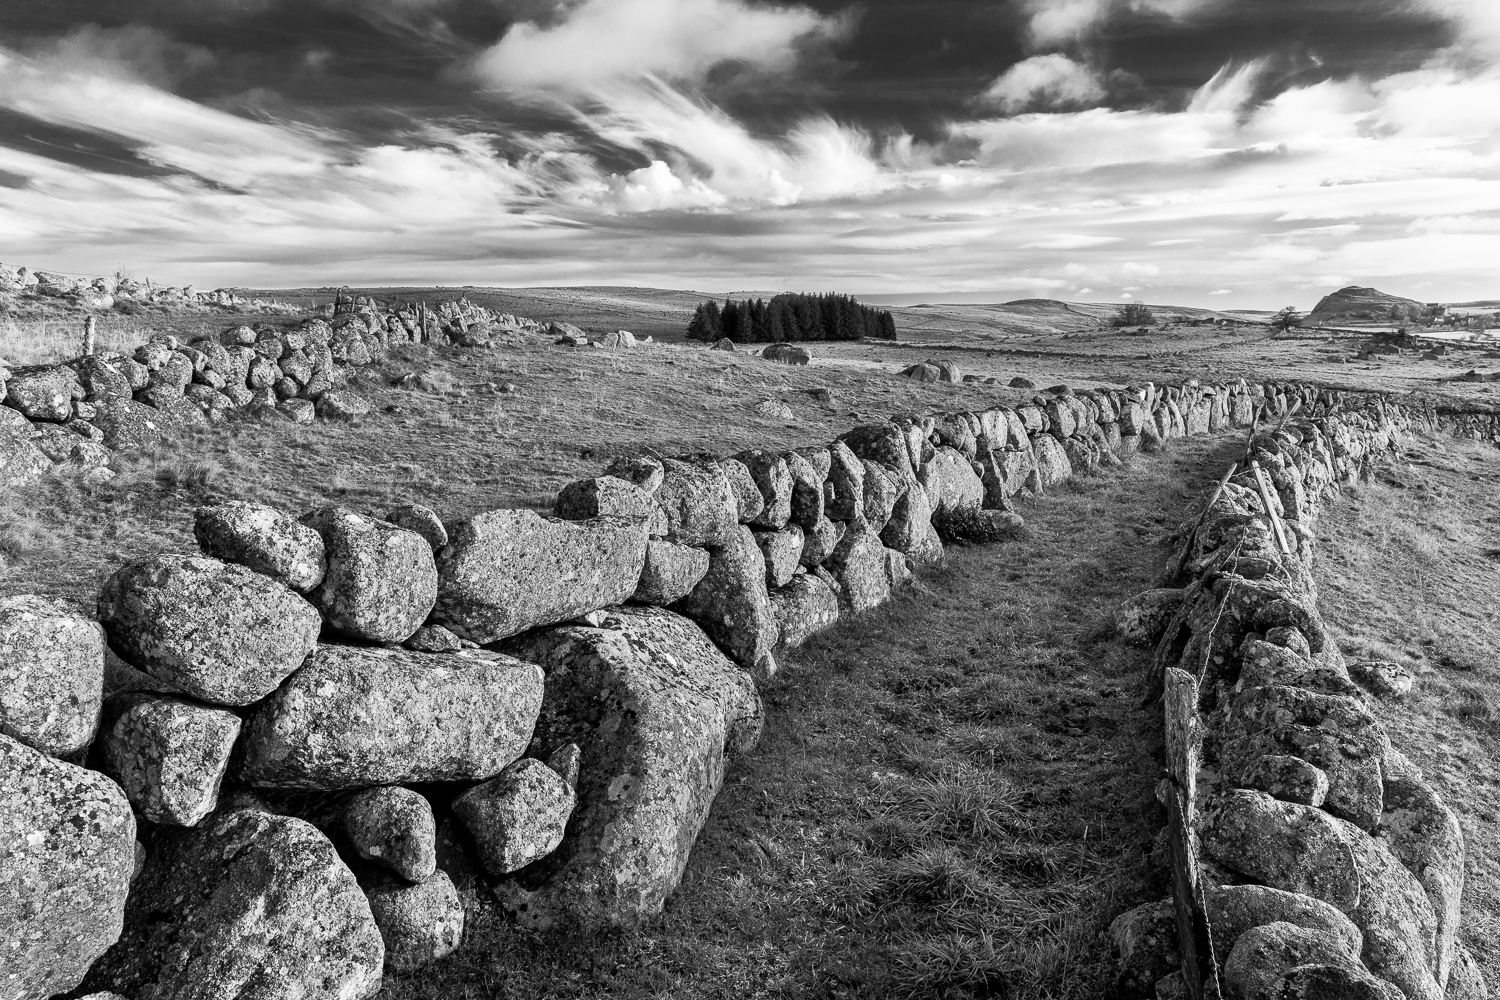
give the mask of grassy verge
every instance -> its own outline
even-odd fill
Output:
[[[785,660],[784,678],[767,691],[768,731],[758,750],[733,766],[679,891],[662,919],[638,933],[582,942],[528,935],[492,916],[473,923],[461,954],[419,974],[388,979],[384,1000],[523,997],[935,997],[1096,998],[1105,995],[1114,970],[1104,929],[1119,912],[1170,891],[1147,857],[1161,820],[1152,790],[1160,768],[1157,715],[1139,705],[1138,680],[1150,656],[1112,641],[1102,625],[1117,602],[1150,585],[1166,552],[1155,543],[1167,524],[1187,515],[1227,460],[1224,444],[1197,440],[1165,456],[1063,487],[1031,511],[1023,538],[993,547],[959,549],[891,604],[827,632]]]
[[[1500,723],[1500,622],[1496,612],[1500,583],[1500,457],[1492,446],[1441,439],[1419,441],[1409,463],[1378,473],[1373,481],[1350,488],[1324,511],[1319,523],[1322,551],[1317,570],[1321,607],[1349,659],[1391,659],[1406,664],[1418,676],[1413,694],[1402,702],[1379,702],[1375,709],[1389,729],[1393,743],[1411,757],[1458,815],[1469,850],[1461,936],[1493,983],[1500,979]]]

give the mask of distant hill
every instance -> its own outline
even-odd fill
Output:
[[[1426,303],[1391,295],[1370,287],[1348,286],[1324,297],[1303,321],[1303,326],[1332,325],[1387,324],[1427,320],[1431,315]]]

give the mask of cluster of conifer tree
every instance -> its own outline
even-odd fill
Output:
[[[736,342],[766,343],[787,341],[854,340],[862,338],[897,339],[892,313],[862,305],[850,296],[831,293],[821,294],[783,293],[775,296],[768,302],[760,299],[745,301],[726,300],[722,307],[713,299],[700,305],[688,327],[687,336],[692,339],[714,342],[724,337]]]

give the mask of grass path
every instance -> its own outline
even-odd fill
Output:
[[[824,634],[784,661],[784,679],[766,691],[768,728],[760,748],[734,765],[666,916],[639,934],[582,942],[532,938],[497,920],[475,922],[462,954],[414,976],[389,979],[384,998],[575,997],[934,997],[1097,998],[1107,995],[1113,965],[1104,931],[1117,913],[1170,891],[1147,855],[1162,820],[1152,791],[1159,772],[1160,734],[1155,712],[1139,706],[1138,681],[1150,654],[1124,648],[1101,626],[1119,601],[1151,585],[1167,554],[1156,540],[1210,490],[1235,444],[1226,440],[1181,442],[1172,453],[1068,484],[1030,511],[1025,537],[1001,546],[952,550],[948,561],[891,604]]]

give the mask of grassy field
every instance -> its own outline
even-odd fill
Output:
[[[948,560],[887,606],[840,625],[785,658],[781,678],[766,691],[768,729],[758,749],[733,765],[680,888],[661,920],[641,932],[582,942],[524,934],[494,915],[474,922],[461,953],[420,973],[388,979],[384,1000],[509,998],[994,997],[1095,1000],[1108,994],[1114,968],[1105,928],[1118,913],[1171,891],[1147,855],[1163,820],[1152,791],[1161,767],[1158,713],[1140,705],[1139,682],[1150,653],[1126,648],[1101,627],[1117,603],[1152,584],[1166,553],[1159,536],[1201,502],[1236,444],[1222,439],[1184,442],[1168,456],[1138,459],[1122,470],[1074,481],[1028,510],[1024,537],[1002,545],[951,550]]]
[[[1458,815],[1469,851],[1461,935],[1492,983],[1500,981],[1500,656],[1500,619],[1496,613],[1500,582],[1500,468],[1494,447],[1442,439],[1418,441],[1409,463],[1378,473],[1370,483],[1352,487],[1326,509],[1319,520],[1322,553],[1317,568],[1320,604],[1349,659],[1398,660],[1418,676],[1413,694],[1401,702],[1378,702],[1375,707],[1396,746],[1410,756]]]

